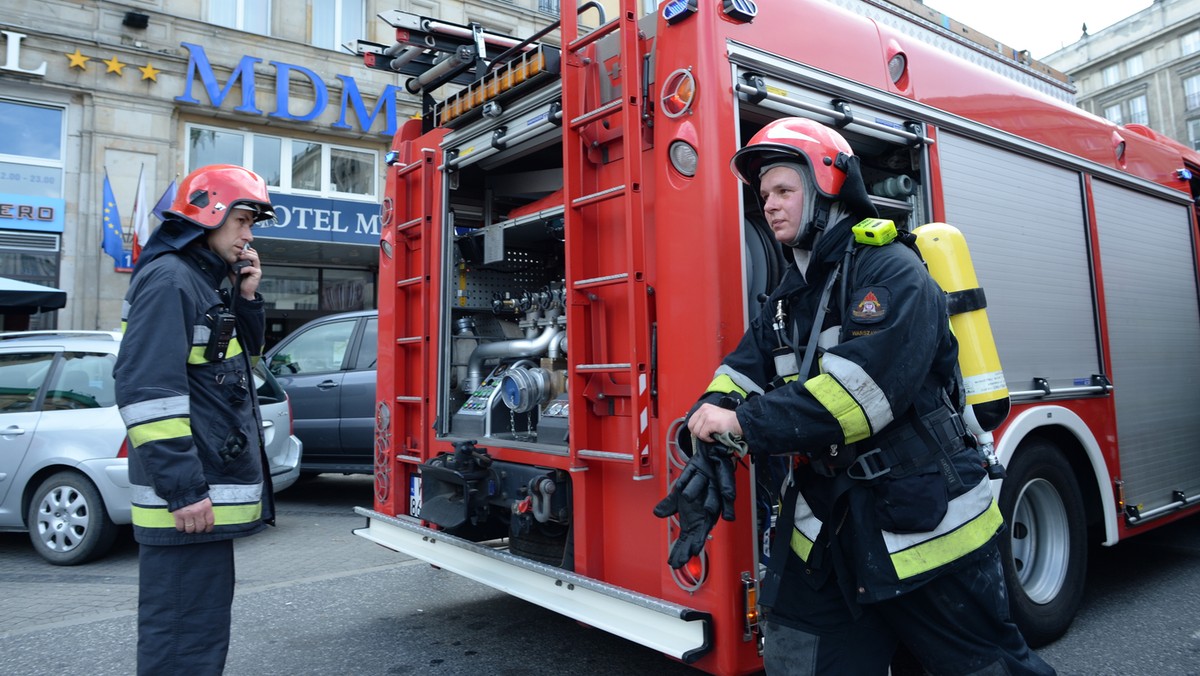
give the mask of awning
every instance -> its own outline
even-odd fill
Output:
[[[0,277],[0,312],[9,313],[23,313],[30,314],[38,312],[60,309],[66,306],[66,292],[58,289],[7,278]]]

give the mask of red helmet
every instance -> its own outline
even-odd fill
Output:
[[[183,179],[179,186],[174,202],[166,213],[183,219],[205,229],[215,229],[220,227],[231,209],[240,207],[255,211],[255,222],[273,218],[274,214],[264,180],[254,172],[236,165],[219,164],[198,168]]]
[[[826,126],[807,118],[789,117],[772,121],[757,132],[745,146],[737,151],[731,161],[731,169],[740,180],[752,186],[758,185],[760,169],[766,160],[797,161],[810,168],[818,191],[826,197],[836,198],[840,192],[846,177],[845,162],[839,160],[839,155],[853,156],[853,152],[846,140],[839,134]]]

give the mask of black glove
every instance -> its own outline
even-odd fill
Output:
[[[653,513],[660,519],[679,514],[680,534],[671,549],[667,563],[674,569],[680,568],[701,551],[719,515],[726,520],[734,520],[734,500],[736,496],[733,453],[723,447],[693,439],[693,455],[666,497],[655,506]]]

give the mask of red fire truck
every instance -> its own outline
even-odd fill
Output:
[[[679,524],[650,514],[686,460],[672,440],[684,416],[782,273],[783,258],[751,195],[731,176],[729,159],[764,123],[783,116],[806,116],[838,128],[861,158],[873,199],[884,216],[909,229],[934,221],[953,224],[967,236],[1013,406],[994,443],[1008,478],[992,482],[1010,529],[1003,539],[1014,614],[1031,642],[1042,644],[1064,633],[1080,602],[1089,545],[1110,544],[1200,510],[1200,387],[1200,328],[1194,200],[1200,189],[1200,156],[1142,126],[1113,124],[1072,107],[1061,82],[872,0],[856,12],[825,0],[674,0],[641,17],[638,2],[622,0],[615,17],[594,2],[565,6],[559,22],[525,40],[398,11],[381,16],[397,29],[393,45],[359,44],[367,65],[395,71],[423,104],[423,116],[406,123],[391,144],[382,214],[375,502],[361,536],[655,649],[713,674],[741,674],[760,668],[755,594],[773,487],[757,480],[753,463],[738,472],[737,520],[718,523],[702,554],[676,572],[665,563]]]

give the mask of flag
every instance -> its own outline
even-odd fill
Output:
[[[152,213],[161,221],[166,220],[165,210],[169,209],[174,201],[177,190],[176,180],[173,180],[153,208]]]
[[[144,168],[139,173],[139,178],[131,217],[132,243],[131,263],[136,264],[141,250],[150,237],[150,213],[145,199]]]
[[[115,267],[121,267],[124,262],[121,222],[119,212],[109,179],[106,172],[103,187],[103,202],[102,206],[103,222],[103,231],[102,250],[113,258]]]

